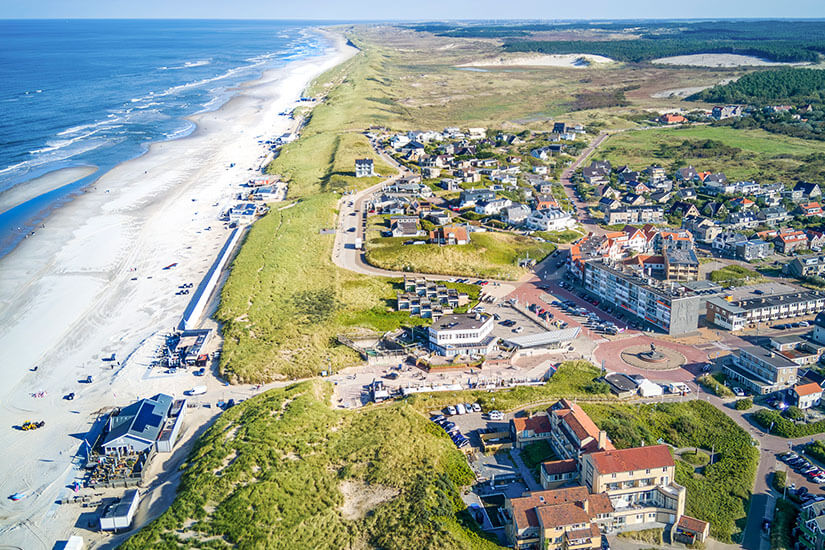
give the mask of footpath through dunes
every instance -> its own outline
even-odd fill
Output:
[[[99,411],[161,392],[180,395],[193,384],[190,377],[164,375],[149,368],[162,335],[179,324],[187,299],[174,293],[181,284],[200,280],[230,232],[220,221],[221,214],[234,200],[267,151],[258,136],[279,136],[291,126],[288,118],[277,114],[295,103],[312,77],[350,55],[352,49],[341,47],[320,59],[308,59],[265,74],[262,79],[237,91],[242,99],[230,101],[220,109],[196,116],[203,129],[184,139],[154,144],[147,154],[112,169],[98,181],[96,188],[56,211],[39,231],[0,261],[0,346],[9,360],[3,363],[4,386],[0,393],[0,422],[9,428],[28,420],[45,422],[45,427],[29,432],[10,429],[0,430],[0,471],[12,474],[0,478],[0,494],[23,492],[30,496],[23,502],[0,500],[0,538],[4,543],[30,549],[50,548],[55,540],[65,539],[78,519],[78,507],[54,505],[84,473],[74,458]],[[101,361],[114,353],[117,361]],[[93,382],[80,384],[91,374]],[[75,392],[74,400],[62,398]]]

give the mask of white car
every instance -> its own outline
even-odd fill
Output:
[[[462,415],[466,413],[466,410],[463,404],[462,403],[458,403],[455,407],[457,412],[457,414]]]
[[[472,406],[473,412],[477,412],[475,413],[481,412],[481,407],[479,403],[473,403]]]
[[[448,405],[447,410],[449,415],[456,415],[457,413],[456,408],[452,405]]]
[[[489,413],[489,416],[490,420],[503,420],[504,418],[504,414],[498,410],[494,410]]]
[[[741,388],[737,387],[733,387],[732,390],[734,394],[738,397],[744,397],[745,395],[745,393]]]

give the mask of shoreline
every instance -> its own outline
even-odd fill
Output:
[[[0,215],[5,213],[32,200],[94,174],[99,168],[93,165],[83,165],[56,169],[25,182],[25,185],[16,185],[7,190],[0,193]]]
[[[10,450],[0,459],[5,493],[26,492],[30,495],[23,503],[0,501],[0,539],[29,548],[51,548],[50,544],[71,534],[78,515],[77,507],[55,505],[77,471],[70,458],[78,451],[80,440],[72,435],[86,432],[95,411],[163,392],[179,397],[194,384],[190,374],[162,375],[148,368],[163,334],[177,324],[189,299],[174,294],[179,284],[200,281],[230,232],[217,217],[233,203],[242,183],[257,173],[268,152],[258,140],[274,139],[297,122],[278,114],[295,104],[312,79],[357,53],[337,34],[331,44],[318,55],[265,71],[259,79],[242,83],[237,94],[216,110],[190,115],[197,128],[186,137],[151,144],[147,152],[106,172],[81,194],[49,215],[47,226],[0,260],[0,321],[6,330],[0,336],[0,344],[11,360],[4,363],[5,388],[0,394],[0,414],[7,425],[18,425],[28,419],[46,420],[46,428],[28,433],[5,429],[0,440]],[[113,352],[122,362],[116,370],[100,360]],[[223,384],[211,375],[201,381],[217,392]],[[89,385],[76,382],[91,373],[96,381]],[[74,402],[62,399],[68,392],[78,392]],[[177,261],[177,267],[164,271],[162,267]],[[32,398],[36,392],[45,392],[45,398]]]

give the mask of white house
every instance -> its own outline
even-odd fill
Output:
[[[514,204],[501,210],[501,219],[506,223],[517,225],[525,221],[531,212],[531,209],[527,206],[523,204]]]
[[[486,215],[496,215],[503,209],[512,205],[512,201],[506,198],[499,198],[493,200],[480,202],[476,204],[474,211],[479,214]]]
[[[492,316],[480,314],[458,314],[443,316],[428,328],[428,337],[430,349],[441,355],[447,356],[464,355],[486,355],[493,351],[496,339],[492,334],[494,324]]]
[[[547,166],[533,166],[532,170],[535,174],[542,175],[546,175],[548,171],[548,170]]]
[[[525,227],[531,230],[540,231],[556,231],[571,228],[575,225],[575,220],[568,214],[556,209],[552,208],[545,210],[532,212],[530,216],[525,221]]]
[[[393,149],[398,150],[410,143],[410,139],[405,135],[401,134],[397,134],[390,139],[390,144]]]

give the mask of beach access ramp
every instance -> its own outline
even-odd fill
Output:
[[[195,291],[184,313],[178,328],[182,330],[190,330],[197,327],[205,309],[220,279],[223,270],[226,266],[242,235],[242,228],[235,228],[230,234],[215,261],[207,272]]]

